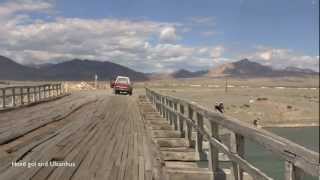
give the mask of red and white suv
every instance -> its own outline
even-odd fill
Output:
[[[120,93],[124,92],[130,95],[132,95],[133,88],[131,83],[129,77],[122,76],[118,76],[115,81],[116,82],[112,83],[114,93],[116,94],[120,94]]]

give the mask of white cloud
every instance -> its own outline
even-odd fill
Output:
[[[277,68],[284,68],[289,66],[293,66],[303,68],[307,68],[319,71],[319,58],[316,57],[318,56],[313,56],[301,54],[289,49],[279,48],[263,47],[259,46],[261,47],[257,47],[256,52],[251,53],[244,55],[241,56],[244,57],[248,57],[248,58],[259,62],[266,65],[270,65]]]
[[[53,5],[49,2],[41,0],[11,0],[0,4],[0,17],[10,16],[18,12],[37,12],[46,11],[51,9]]]
[[[160,42],[165,43],[172,43],[176,41],[177,40],[176,29],[173,27],[167,27],[163,28],[160,34]]]
[[[260,58],[264,60],[271,60],[272,56],[272,51],[269,51],[265,52],[259,53]]]
[[[214,47],[211,51],[210,56],[213,58],[217,58],[221,57],[223,53],[225,50],[226,49],[222,46],[216,46],[218,47]]]

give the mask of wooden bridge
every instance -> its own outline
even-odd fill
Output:
[[[39,86],[9,87],[0,90],[0,107],[0,180],[17,180],[72,179],[147,180],[190,180],[255,179],[259,180],[272,179],[266,174],[249,163],[244,157],[244,140],[249,139],[263,146],[285,161],[285,180],[303,180],[304,175],[308,174],[316,177],[320,176],[319,159],[319,154],[271,133],[244,123],[232,118],[223,116],[189,101],[160,94],[150,89],[146,89],[146,93],[138,96],[116,96],[103,90],[85,91],[70,94],[66,94],[61,88],[61,84],[49,84]],[[229,164],[230,168],[221,167],[221,163]]]

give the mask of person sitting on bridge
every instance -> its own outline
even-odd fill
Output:
[[[224,113],[225,112],[224,107],[224,106],[223,102],[217,103],[219,102],[216,102],[215,109],[217,111],[221,113]]]

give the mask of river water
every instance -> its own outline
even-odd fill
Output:
[[[256,144],[246,140],[245,151],[246,155],[245,156],[247,160],[260,169],[268,175],[276,180],[280,180],[284,179],[284,161],[280,160],[280,159]],[[306,147],[311,150],[319,152],[319,127],[300,127],[288,128],[281,127],[277,128],[265,128],[265,129],[299,144]],[[305,180],[318,180],[318,177],[308,177],[310,176],[302,178]]]

